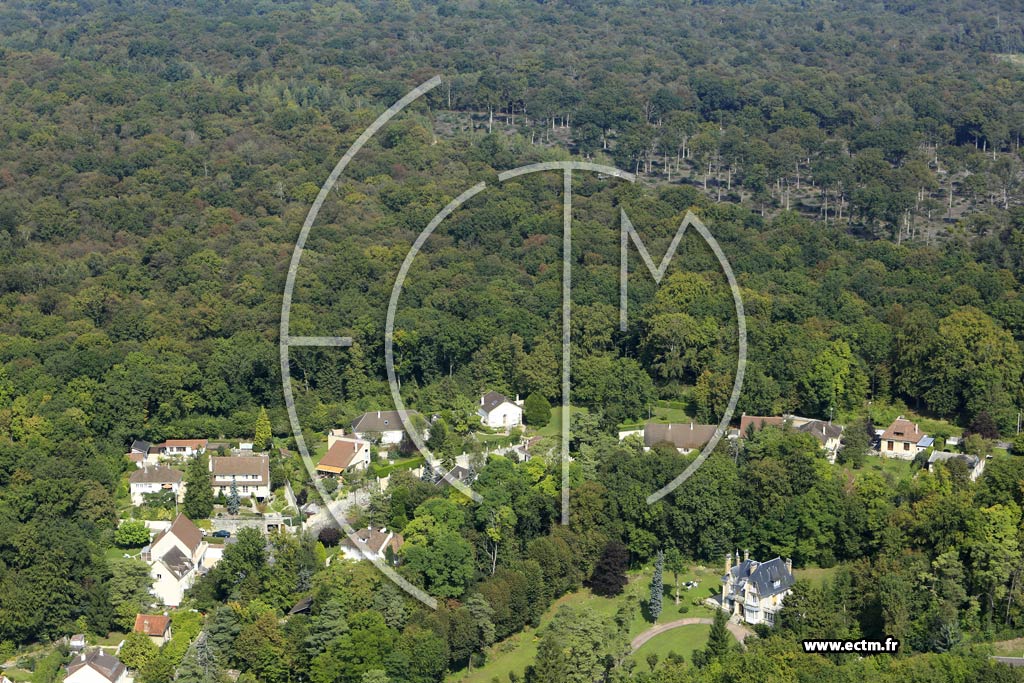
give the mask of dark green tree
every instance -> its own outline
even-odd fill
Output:
[[[523,415],[525,423],[531,426],[539,428],[546,426],[550,422],[551,416],[551,406],[547,399],[542,395],[538,393],[532,393],[525,398]]]

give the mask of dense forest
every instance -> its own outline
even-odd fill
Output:
[[[132,567],[108,560],[125,446],[136,438],[250,436],[261,407],[268,408],[277,437],[289,436],[277,351],[282,289],[299,226],[333,165],[372,120],[411,88],[438,73],[443,83],[391,123],[357,156],[325,204],[301,262],[291,334],[353,336],[352,348],[292,350],[291,369],[301,421],[310,434],[348,423],[365,410],[392,407],[384,367],[384,317],[395,276],[416,235],[447,202],[480,180],[492,187],[458,211],[425,245],[402,293],[395,333],[396,369],[409,407],[443,415],[455,436],[450,451],[466,448],[481,390],[560,399],[561,181],[553,174],[496,183],[497,172],[533,162],[587,158],[637,173],[636,184],[580,172],[574,180],[573,403],[587,410],[573,426],[575,525],[556,524],[557,468],[539,459],[519,466],[497,458],[479,474],[487,505],[471,508],[410,479],[367,513],[404,530],[410,544],[401,570],[449,604],[440,614],[421,613],[384,589],[368,567],[317,567],[314,539],[239,556],[198,588],[194,604],[207,611],[211,656],[269,682],[309,670],[308,680],[329,681],[337,638],[397,657],[345,671],[386,671],[395,681],[436,680],[492,640],[515,632],[589,577],[608,544],[623,542],[635,567],[666,546],[712,564],[737,544],[805,564],[845,564],[835,586],[798,589],[797,599],[847,607],[842,622],[807,625],[794,617],[743,655],[726,651],[698,672],[687,662],[658,680],[732,680],[789,659],[795,633],[897,634],[912,652],[943,653],[1023,627],[1019,604],[1020,467],[1000,461],[975,485],[955,471],[899,483],[866,472],[845,480],[796,435],[769,430],[739,453],[717,453],[681,493],[648,510],[642,496],[683,469],[685,457],[661,452],[639,459],[609,436],[621,424],[645,418],[654,401],[671,401],[706,423],[721,419],[735,373],[735,312],[716,260],[696,235],[688,234],[660,288],[633,257],[629,331],[618,332],[619,211],[624,209],[655,255],[662,254],[687,210],[694,210],[723,246],[742,287],[751,350],[738,412],[859,418],[879,406],[906,407],[965,427],[993,421],[993,435],[1013,436],[1023,398],[1024,176],[1019,145],[1024,126],[1024,27],[1020,3],[804,2],[737,3],[155,2],[34,3],[15,0],[0,7],[0,651],[82,629],[109,629],[138,598]],[[835,680],[901,678],[900,666],[958,669],[959,680],[997,680],[980,659],[947,655],[893,664],[833,663]],[[277,613],[311,590],[318,596],[315,614],[278,628]],[[290,657],[255,658],[271,642]],[[146,677],[156,683],[171,676],[164,661]],[[489,609],[494,629],[478,630]]]

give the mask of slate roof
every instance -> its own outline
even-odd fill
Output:
[[[505,395],[495,391],[490,391],[482,396],[481,401],[480,409],[486,413],[490,413],[505,402],[512,403]]]
[[[796,428],[796,431],[805,432],[811,434],[823,444],[830,439],[836,439],[840,437],[843,431],[841,426],[836,425],[820,420],[813,420]]]
[[[357,530],[355,534],[357,538],[364,542],[372,553],[382,555],[388,545],[395,553],[404,543],[404,539],[401,534],[389,532],[386,528],[378,528],[368,527],[366,528]],[[359,549],[358,545],[351,540],[351,538],[346,538],[344,542],[350,547]]]
[[[137,470],[130,475],[129,481],[134,484],[139,483],[149,483],[162,484],[169,483],[173,484],[182,482],[183,476],[181,471],[166,466],[158,465],[151,467],[145,467]]]
[[[928,457],[928,464],[931,465],[937,462],[944,462],[953,459],[958,459],[962,460],[969,470],[973,470],[977,466],[980,461],[979,457],[973,455],[939,451],[935,451]]]
[[[170,625],[170,617],[162,615],[137,614],[133,630],[152,637],[161,637],[165,635]]]
[[[202,541],[202,532],[190,519],[183,514],[179,514],[170,527],[158,534],[153,540],[151,544],[154,547],[160,539],[167,534],[172,534],[184,543],[190,550],[194,554]]]
[[[84,653],[72,661],[68,666],[68,672],[69,676],[84,667],[88,666],[92,668],[109,681],[116,681],[125,673],[126,669],[123,663],[114,656],[106,654],[100,649],[95,649],[88,653]]]
[[[252,475],[257,475],[259,479],[239,481],[240,484],[261,486],[268,485],[270,481],[269,466],[269,456],[261,455],[253,455],[249,456],[226,456],[210,458],[210,468],[214,478],[229,478],[233,476]]]
[[[340,473],[350,467],[358,452],[368,445],[367,442],[359,440],[338,440],[328,450],[318,464],[316,469],[334,473]]]
[[[178,547],[174,546],[163,555],[159,561],[163,563],[172,573],[179,581],[184,577],[192,570],[194,566],[191,559],[182,553]]]
[[[152,446],[150,442],[142,440],[134,440],[129,451],[147,454]]]
[[[784,592],[794,585],[794,577],[780,556],[766,562],[758,562],[754,560],[747,559],[730,570],[730,582],[735,585],[745,582],[753,583],[755,589],[760,597],[770,596]]]
[[[883,433],[881,437],[882,440],[888,440],[917,443],[925,436],[920,430],[917,424],[899,416],[890,425]]]
[[[313,602],[313,596],[307,596],[296,603],[288,612],[289,615],[302,614],[309,614],[311,610]]]
[[[702,448],[713,436],[718,426],[692,423],[674,424],[646,423],[644,430],[644,441],[646,446],[650,447],[658,443],[665,442],[671,443],[678,449],[685,449],[694,450]]]
[[[403,430],[404,428],[399,411],[377,411],[365,413],[361,416],[353,423],[352,428],[354,432],[364,433],[369,432],[382,432]],[[406,411],[407,416],[411,418],[419,413],[415,411]]]

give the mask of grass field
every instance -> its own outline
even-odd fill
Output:
[[[541,436],[558,437],[561,432],[561,422],[562,412],[560,406],[552,406],[551,416],[551,420],[548,425],[537,430],[536,433]],[[586,408],[574,406],[569,406],[572,413],[585,413],[589,411]]]
[[[629,584],[623,594],[615,598],[606,598],[594,595],[587,589],[563,596],[542,616],[540,629],[529,628],[491,647],[485,665],[470,672],[463,670],[452,674],[446,679],[450,683],[491,683],[496,676],[499,681],[507,681],[509,672],[513,671],[521,677],[527,665],[533,663],[540,638],[538,634],[548,625],[560,606],[567,605],[580,606],[609,620],[613,619],[621,605],[632,603],[635,608],[628,634],[629,640],[653,625],[644,618],[642,607],[648,599],[651,569],[629,573]],[[691,579],[700,581],[700,587],[691,591],[681,590],[681,605],[689,607],[685,613],[680,613],[672,598],[671,585],[675,579],[671,572],[665,573],[666,589],[663,610],[660,621],[665,622],[684,617],[710,617],[714,614],[708,607],[692,605],[694,599],[707,597],[720,586],[717,568],[696,567],[680,574],[680,585]],[[685,655],[682,646],[677,646],[676,651]],[[650,641],[660,640],[661,636]]]
[[[795,578],[808,580],[811,584],[819,587],[826,581],[832,579],[838,570],[838,565],[830,568],[809,567],[794,569],[793,573]]]
[[[1024,638],[1016,638],[1016,639],[994,642],[993,647],[994,654],[998,656],[1017,657],[1024,657]]]
[[[638,670],[650,670],[646,658],[651,654],[657,654],[660,661],[664,661],[669,654],[673,652],[683,656],[688,661],[692,661],[692,652],[706,646],[711,626],[703,624],[694,624],[673,629],[654,637],[642,646],[633,656],[638,665]]]

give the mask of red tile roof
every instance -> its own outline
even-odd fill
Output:
[[[317,466],[317,470],[321,470],[334,473],[340,473],[350,467],[358,452],[369,444],[365,441],[343,440],[337,440],[325,454]]]
[[[918,443],[924,435],[920,430],[917,424],[900,416],[899,415],[885,431],[881,438],[882,440],[905,441],[905,442]]]
[[[170,617],[162,615],[137,614],[133,631],[156,637],[160,637],[165,636],[170,625]]]

